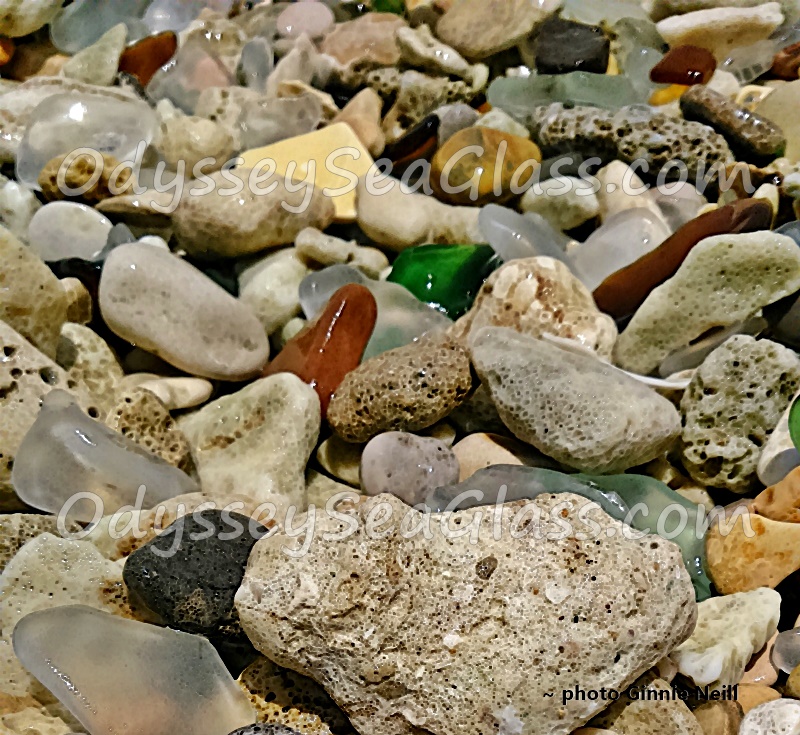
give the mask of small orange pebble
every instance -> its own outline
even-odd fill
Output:
[[[16,49],[14,42],[8,38],[0,38],[0,65],[5,65],[12,59]]]
[[[493,109],[491,104],[487,101],[480,105],[476,110],[482,114],[486,114]]]
[[[660,106],[668,104],[679,99],[682,95],[690,87],[686,85],[674,84],[664,89],[656,90],[651,96],[648,103],[653,106]]]

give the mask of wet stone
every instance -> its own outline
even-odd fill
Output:
[[[123,193],[135,183],[131,169],[122,167],[120,161],[110,155],[102,154],[101,160],[89,155],[73,156],[69,153],[63,156],[59,156],[47,162],[38,177],[38,184],[46,200],[51,202],[68,199],[82,202],[93,205],[101,201]],[[100,167],[99,177],[96,173]],[[59,183],[61,176],[63,183]]]
[[[601,28],[571,21],[556,17],[550,17],[541,25],[535,51],[536,68],[539,74],[561,74],[577,71],[583,71],[598,74],[605,74],[608,64],[610,49],[610,41]]]
[[[146,37],[127,47],[120,57],[119,72],[131,74],[137,78],[140,84],[144,87],[148,85],[154,75],[162,66],[166,65],[175,54],[178,46],[176,34],[170,30],[156,35]]]
[[[187,632],[209,636],[228,626],[238,628],[234,606],[234,596],[241,582],[250,551],[257,541],[267,532],[267,528],[238,513],[208,510],[198,514],[182,516],[161,534],[137,550],[127,558],[123,572],[123,581],[137,599],[162,618],[168,626]]]
[[[770,70],[772,74],[787,81],[797,81],[800,69],[800,42],[791,45],[779,51],[774,58],[773,64]]]
[[[748,111],[726,97],[710,89],[705,85],[694,85],[680,97],[680,106],[685,119],[701,122],[709,125],[725,136],[733,151],[739,157],[757,164],[769,162],[782,154],[786,144],[786,140],[782,130],[772,122]]]
[[[650,79],[654,82],[660,84],[679,84],[684,85],[707,84],[711,79],[716,68],[717,64],[713,54],[706,49],[697,46],[685,45],[670,49],[664,56],[650,71]]]

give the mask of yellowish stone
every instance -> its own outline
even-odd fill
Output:
[[[745,715],[751,710],[758,706],[767,702],[778,700],[782,697],[776,690],[762,685],[750,684],[739,685],[737,700]]]
[[[372,157],[351,127],[345,123],[335,123],[321,130],[287,139],[268,146],[247,151],[242,154],[244,161],[242,167],[261,171],[266,175],[274,163],[274,170],[278,176],[289,176],[296,181],[312,180],[316,187],[326,187],[325,196],[331,196],[335,206],[336,220],[340,222],[353,222],[356,218],[356,179],[365,175],[373,164]]]
[[[780,127],[786,137],[786,148],[783,156],[793,162],[800,161],[800,80],[784,84],[776,88],[758,104],[756,111],[758,115],[767,118]]]
[[[649,103],[654,106],[661,106],[669,104],[679,99],[688,88],[686,85],[674,84],[666,88],[657,90],[652,94],[649,100]]]
[[[753,112],[763,100],[773,92],[774,88],[758,85],[745,85],[739,92],[735,100],[736,104],[741,106],[749,111]]]

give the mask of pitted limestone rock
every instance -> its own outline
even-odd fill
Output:
[[[793,699],[784,698],[773,701],[768,701],[754,708],[747,713],[741,724],[739,735],[793,735],[800,730],[800,702]]]
[[[729,326],[748,319],[760,309],[800,289],[800,250],[794,240],[784,235],[763,231],[754,233],[723,235],[705,238],[692,249],[675,275],[650,293],[619,337],[615,347],[615,361],[625,369],[646,375],[656,369],[669,354],[688,345],[710,329]]]
[[[584,512],[600,525],[602,544],[576,534],[563,540],[563,526],[553,518],[570,522],[588,501],[572,494],[539,496],[531,505],[544,521],[536,526],[546,535],[559,530],[561,541],[534,540],[534,533],[510,533],[522,503],[503,504],[499,540],[493,536],[494,513],[478,515],[475,509],[432,518],[432,536],[398,533],[397,528],[418,528],[423,516],[388,494],[365,500],[350,511],[356,530],[342,541],[340,531],[349,525],[327,514],[318,520],[311,550],[287,566],[283,547],[300,548],[298,541],[278,533],[255,544],[236,602],[243,628],[256,647],[277,663],[310,676],[321,683],[348,715],[357,731],[388,735],[410,735],[420,729],[457,735],[498,733],[567,735],[603,708],[600,702],[573,702],[558,708],[543,694],[580,685],[591,689],[626,686],[689,635],[695,623],[694,593],[676,545],[651,537],[635,540],[623,537],[621,524],[596,507]],[[377,538],[365,525],[378,505],[391,517],[395,532]],[[455,538],[438,523],[477,534],[476,544],[465,534]],[[536,677],[529,677],[530,665],[536,665]],[[610,644],[598,647],[598,635]]]
[[[487,327],[477,332],[470,343],[473,363],[483,383],[487,385],[502,420],[517,437],[565,465],[596,474],[616,473],[654,459],[670,448],[680,433],[680,416],[672,404],[647,386],[602,361],[569,351],[506,328]]]
[[[57,517],[47,515],[18,513],[20,514],[6,514],[0,515],[0,574],[21,547],[31,540],[44,533],[59,535]],[[78,524],[67,521],[66,528],[71,533],[82,530]]]
[[[331,426],[339,436],[349,442],[364,442],[385,431],[416,431],[431,426],[448,415],[467,398],[472,385],[468,353],[461,345],[443,334],[432,334],[408,345],[385,352],[368,360],[346,376],[331,400],[327,417]]]
[[[762,449],[800,385],[800,360],[794,352],[770,340],[757,341],[750,336],[738,335],[728,340],[710,354],[696,371],[681,401],[683,420],[681,454],[684,465],[696,482],[741,493],[749,491],[758,483],[757,466]]]
[[[537,338],[546,333],[570,339],[596,351],[601,357],[610,357],[618,333],[613,319],[598,310],[590,293],[563,262],[547,257],[535,257],[511,261],[490,275],[482,287],[471,310],[457,321],[450,331],[453,337],[467,341],[483,326],[509,327],[521,333]]]
[[[13,328],[51,359],[55,357],[61,328],[67,318],[67,296],[61,284],[41,259],[29,248],[24,245],[6,228],[0,227],[0,318]]]
[[[115,399],[114,392],[116,387],[124,377],[124,373],[114,353],[105,340],[88,327],[79,324],[68,322],[62,328],[55,361],[66,371],[69,379],[84,387],[94,398],[104,415],[112,408]]]
[[[768,588],[761,588],[751,591],[711,598],[699,603],[697,625],[691,637],[672,651],[670,657],[678,666],[679,672],[701,686],[717,687],[739,683],[750,660],[776,632],[780,613],[781,596],[776,591]]]
[[[306,464],[317,442],[320,426],[320,406],[316,392],[293,374],[279,373],[270,377],[257,380],[238,392],[213,401],[181,421],[180,426],[192,446],[203,490],[221,495],[238,493],[280,506],[292,504],[305,508],[305,473]]]

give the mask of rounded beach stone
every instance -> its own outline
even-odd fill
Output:
[[[331,32],[326,35],[320,46],[320,52],[336,59],[340,64],[368,68],[380,66],[393,66],[400,60],[400,51],[395,40],[395,34],[398,28],[404,27],[407,23],[400,17],[392,13],[377,13],[373,12],[351,21],[336,24]],[[298,11],[304,7],[300,5]]]
[[[209,381],[199,378],[176,377],[172,378],[161,378],[155,377],[142,381],[138,386],[153,393],[164,405],[170,411],[195,407],[204,403],[210,398],[213,391],[213,386]]]
[[[167,251],[144,244],[132,243],[114,249],[105,264],[100,282],[99,301],[103,317],[110,328],[121,337],[157,355],[171,364],[193,375],[220,380],[244,380],[258,374],[269,356],[269,345],[261,324],[248,307],[233,297],[195,268]]]
[[[700,726],[704,735],[738,735],[743,715],[742,707],[737,702],[729,701],[711,701],[701,705],[692,711]]]
[[[608,67],[610,52],[610,41],[600,27],[583,24],[552,16],[543,23],[535,47],[535,58],[536,68],[539,74],[564,74],[577,71],[600,74],[605,74]]]
[[[325,35],[334,25],[334,14],[328,6],[321,2],[307,2],[288,5],[284,11],[277,17],[276,24],[278,32],[282,37],[295,38],[305,33],[312,39]]]
[[[478,205],[490,202],[503,202],[515,195],[512,184],[520,193],[534,174],[541,160],[541,153],[537,145],[528,139],[484,127],[469,127],[454,134],[436,153],[431,163],[431,186],[438,198],[449,203],[459,205]]]
[[[346,376],[331,400],[328,411],[328,421],[336,433],[345,440],[353,443],[364,442],[385,431],[414,431],[427,428],[448,415],[467,398],[472,385],[469,357],[461,345],[445,335],[436,334],[423,337],[417,342],[385,352],[368,360]]]
[[[768,701],[754,708],[748,712],[742,722],[739,735],[792,735],[800,730],[800,702],[790,699],[780,698],[773,701]]]
[[[760,454],[769,436],[800,385],[800,358],[792,351],[770,340],[756,340],[751,336],[737,335],[728,340],[710,354],[696,371],[681,401],[683,421],[681,455],[684,466],[695,480],[705,485],[724,488],[737,493],[745,493],[758,484],[757,465]]]
[[[453,451],[442,442],[434,438],[422,437],[407,433],[394,431],[381,434],[368,441],[361,457],[360,475],[362,491],[367,495],[374,496],[389,492],[411,506],[423,502],[429,493],[438,487],[457,483],[459,478],[459,463]]]
[[[460,466],[459,482],[465,481],[478,471],[494,465],[538,466],[557,469],[558,465],[549,458],[544,456],[532,447],[515,439],[496,434],[484,433],[473,433],[466,436],[453,446],[453,451]]]
[[[125,193],[135,181],[131,167],[123,168],[117,159],[107,154],[102,154],[102,170],[97,174],[98,162],[94,155],[80,155],[74,156],[71,152],[52,159],[45,165],[38,177],[38,182],[46,201],[75,200],[94,205],[103,200]],[[64,187],[59,184],[59,174],[66,161],[68,165],[62,173]]]
[[[0,4],[0,35],[14,38],[30,34],[46,25],[55,18],[62,6],[62,0],[3,0]]]
[[[775,521],[794,523],[800,523],[800,467],[797,467],[776,484],[767,488],[758,495],[753,502],[753,510],[760,515]]]
[[[123,571],[123,579],[127,587],[144,605],[163,619],[168,626],[188,632],[204,635],[218,633],[222,627],[239,628],[234,606],[234,596],[241,582],[249,553],[257,541],[267,532],[267,528],[238,513],[219,510],[206,510],[199,514],[182,516],[162,533],[127,557]]]
[[[307,191],[305,185],[291,192],[287,189],[284,178],[279,176],[269,183],[255,183],[254,175],[260,172],[247,169],[236,169],[232,171],[216,172],[207,176],[213,184],[213,191],[208,192],[208,182],[187,182],[187,194],[183,196],[173,215],[175,234],[181,246],[193,255],[207,257],[237,257],[258,252],[269,248],[293,243],[297,235],[306,227],[316,227],[323,231],[333,222],[335,211],[332,198],[324,195],[321,188],[311,186],[312,190],[308,203],[304,204]],[[232,192],[241,187],[239,193],[233,197]],[[274,189],[265,193],[274,184]]]

